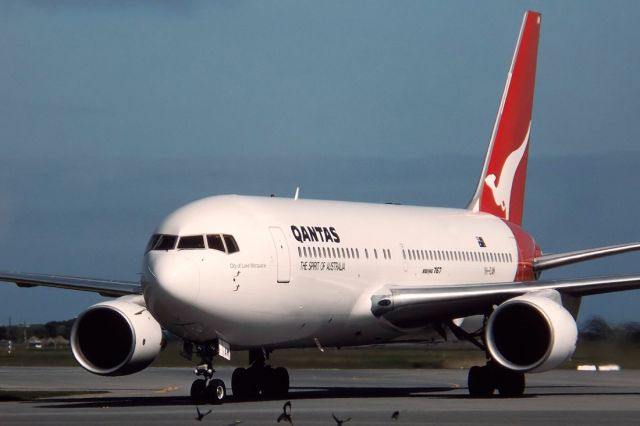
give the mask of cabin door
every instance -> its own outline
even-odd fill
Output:
[[[277,266],[277,283],[290,283],[290,260],[288,246],[283,232],[280,227],[270,227],[269,229],[272,237],[276,252]]]

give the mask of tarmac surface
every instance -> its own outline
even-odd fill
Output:
[[[508,399],[503,398],[473,399],[467,395],[465,370],[290,370],[291,380],[291,419],[293,425],[337,425],[331,414],[341,420],[352,419],[343,425],[379,425],[470,424],[479,425],[514,424],[577,425],[592,424],[605,425],[640,424],[640,371],[594,372],[559,370],[541,374],[527,375],[527,389],[524,397]],[[187,395],[194,375],[185,368],[150,368],[133,376],[115,377],[101,377],[90,374],[79,368],[0,368],[0,391],[30,391],[37,390],[94,392],[90,394],[49,398],[26,402],[0,402],[0,425],[31,425],[124,424],[156,425],[195,424],[197,412]],[[236,401],[231,395],[222,406],[199,406],[201,413],[211,412],[202,419],[202,424],[221,425],[275,425],[286,400]],[[217,374],[229,386],[232,369],[220,369]],[[395,410],[399,413],[397,421],[391,418]]]

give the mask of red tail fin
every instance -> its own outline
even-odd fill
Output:
[[[529,138],[532,110],[541,15],[537,12],[527,11],[525,15],[504,90],[481,177],[475,194],[469,206],[474,211],[486,212],[520,225],[522,220]]]

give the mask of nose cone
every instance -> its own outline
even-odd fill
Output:
[[[185,258],[176,252],[157,252],[148,254],[146,258],[146,267],[143,273],[143,289],[148,308],[153,312],[157,313],[162,312],[164,316],[168,314],[172,316],[177,315],[186,308],[192,305],[198,296],[200,284],[198,263]]]

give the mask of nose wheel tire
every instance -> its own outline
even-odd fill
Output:
[[[225,385],[223,381],[219,379],[214,379],[209,381],[208,385],[206,387],[206,393],[209,400],[212,404],[217,405],[222,403],[226,396],[226,389]]]
[[[226,388],[224,382],[219,379],[214,379],[207,381],[204,379],[197,379],[192,384],[190,394],[191,400],[196,404],[204,404],[208,403],[215,404],[221,404],[224,400],[226,396]]]
[[[190,392],[190,396],[192,401],[197,404],[203,404],[207,402],[207,385],[205,379],[196,379],[192,384]]]

